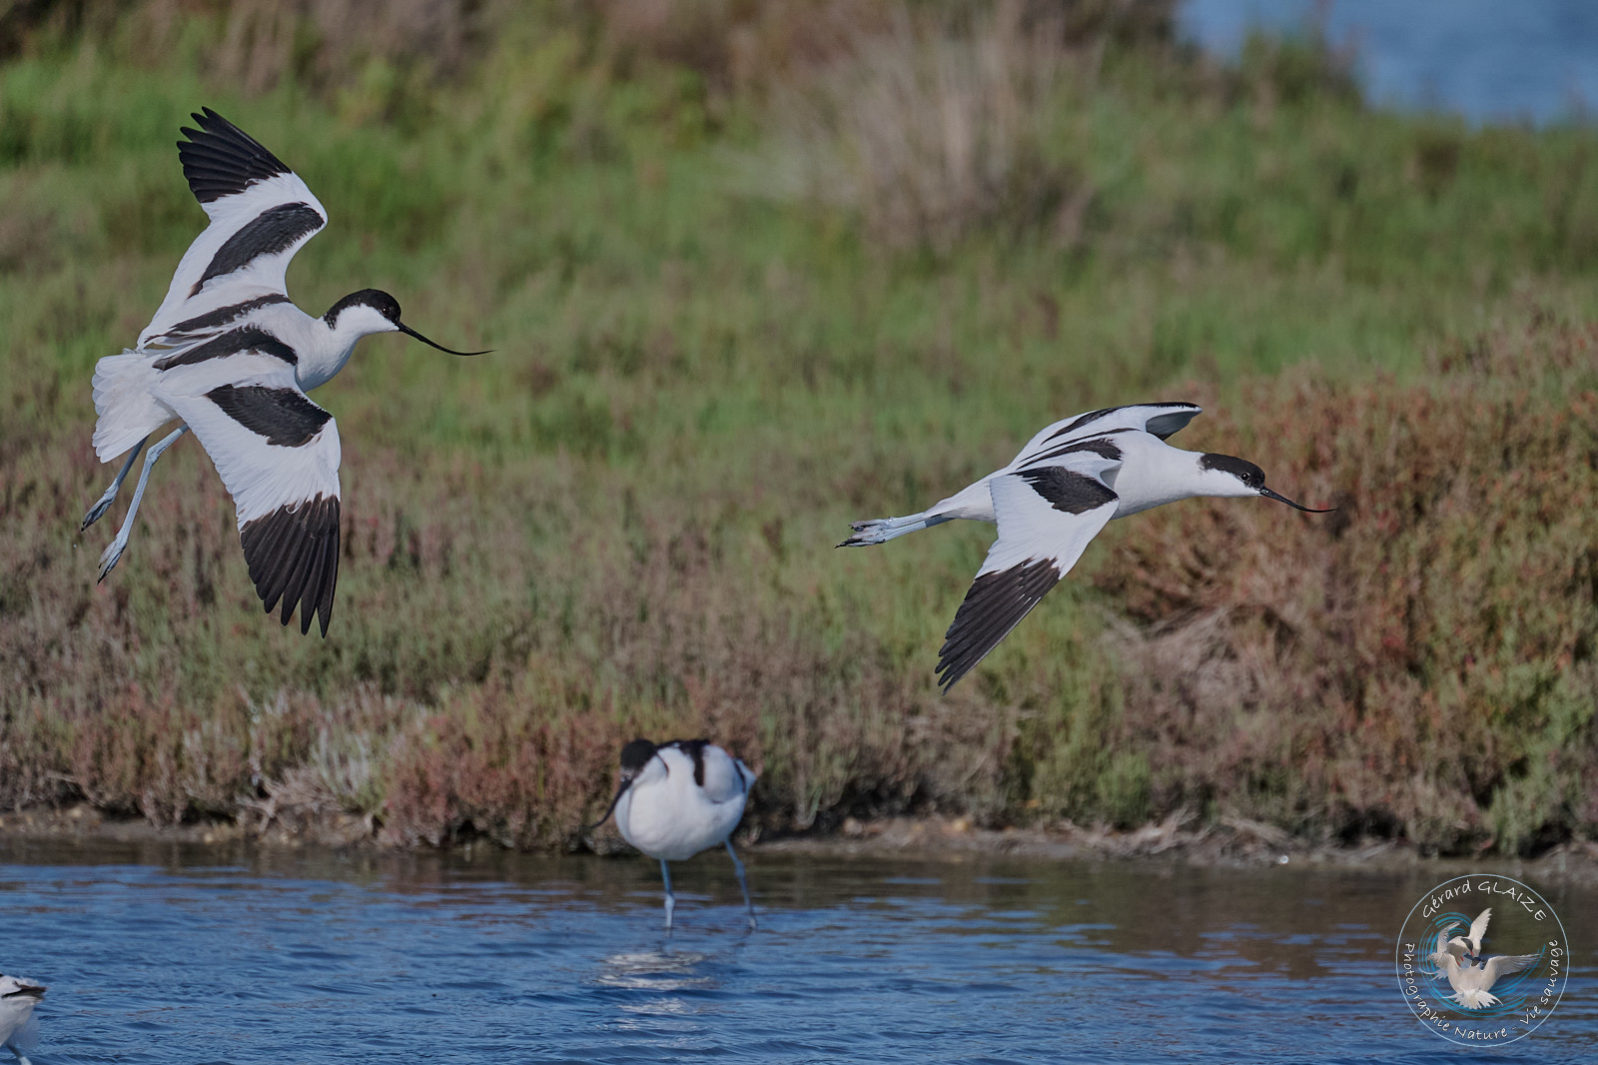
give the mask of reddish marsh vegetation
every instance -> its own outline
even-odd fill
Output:
[[[1258,507],[1170,508],[1124,539],[1097,581],[1125,617],[1114,624],[1127,643],[1122,737],[1148,754],[1153,804],[1210,803],[1305,833],[1400,835],[1446,851],[1490,847],[1512,852],[1593,831],[1598,814],[1589,782],[1598,768],[1594,715],[1598,708],[1598,549],[1593,542],[1598,495],[1598,330],[1532,325],[1448,346],[1432,357],[1429,380],[1403,385],[1385,378],[1327,387],[1301,372],[1249,385],[1221,416],[1242,453],[1271,455],[1271,477],[1341,508],[1324,519],[1289,520]]]
[[[1217,67],[1174,44],[1162,4],[887,4],[403,4],[370,35],[350,31],[384,6],[357,0],[217,7],[149,1],[112,20],[92,5],[28,5],[37,26],[1,18],[0,312],[13,353],[0,385],[0,806],[82,802],[161,823],[215,817],[287,826],[338,818],[396,844],[441,844],[477,833],[516,847],[568,845],[609,795],[616,749],[630,736],[710,734],[762,771],[751,817],[770,829],[826,825],[852,814],[960,810],[988,823],[1246,817],[1318,840],[1377,834],[1449,852],[1530,850],[1595,831],[1594,508],[1594,280],[1598,278],[1598,154],[1590,130],[1485,129],[1368,111],[1324,46],[1254,42],[1235,68]],[[497,351],[468,365],[375,337],[317,398],[337,416],[344,447],[344,560],[330,637],[305,639],[261,615],[244,572],[230,504],[191,440],[161,460],[127,557],[106,586],[92,583],[104,525],[79,538],[76,523],[112,473],[92,459],[92,363],[138,333],[200,220],[170,150],[183,114],[205,102],[242,122],[311,181],[333,222],[294,262],[290,292],[312,311],[359,284],[394,290],[419,329]],[[1177,442],[1258,460],[1285,493],[1341,510],[1313,517],[1260,501],[1189,502],[1112,525],[1041,608],[947,699],[932,683],[938,641],[986,547],[988,530],[959,523],[866,552],[833,552],[850,519],[916,509],[1001,463],[1038,426],[1077,409],[1148,399],[1198,399],[1210,408]]]
[[[1071,590],[1061,589],[973,681],[942,700],[928,682],[937,621],[960,587],[927,588],[915,640],[884,633],[870,591],[797,587],[781,576],[787,553],[819,555],[827,545],[788,544],[781,531],[707,532],[689,513],[627,518],[568,557],[528,552],[510,508],[478,518],[470,537],[453,518],[462,507],[531,491],[498,480],[471,494],[411,482],[412,504],[368,487],[354,491],[340,640],[298,641],[262,624],[237,569],[229,518],[201,461],[176,462],[157,491],[162,515],[122,584],[96,591],[45,532],[72,523],[89,463],[53,455],[12,481],[3,513],[26,533],[5,542],[3,653],[10,679],[0,794],[7,806],[81,798],[160,821],[199,816],[362,814],[390,841],[440,843],[474,832],[520,847],[567,840],[607,789],[615,749],[632,733],[711,733],[765,767],[755,818],[774,828],[870,810],[971,809],[993,820],[1058,816],[1132,824],[1182,807],[1273,822],[1313,838],[1396,834],[1439,849],[1533,847],[1593,830],[1598,818],[1591,796],[1598,564],[1590,533],[1598,502],[1598,334],[1550,326],[1492,334],[1437,354],[1428,380],[1329,382],[1305,371],[1243,384],[1238,397],[1188,430],[1270,459],[1272,481],[1341,509],[1322,519],[1237,501],[1174,506],[1113,527]],[[856,583],[926,579],[905,550]],[[250,694],[262,670],[300,678],[264,698]],[[409,478],[366,455],[362,484]]]

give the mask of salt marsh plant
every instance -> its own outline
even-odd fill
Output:
[[[1161,819],[1178,808],[1269,823],[1311,839],[1399,837],[1438,851],[1531,850],[1593,833],[1595,506],[1594,280],[1598,278],[1598,151],[1590,128],[1486,128],[1366,109],[1325,48],[1254,45],[1239,65],[1217,65],[1175,44],[1158,5],[703,4],[691,35],[642,30],[636,4],[459,5],[431,60],[393,24],[365,41],[341,31],[333,2],[267,8],[148,3],[101,21],[95,5],[59,5],[0,44],[0,320],[12,348],[0,388],[0,805],[82,802],[149,819],[351,817],[391,843],[437,845],[479,834],[519,848],[570,845],[607,797],[616,748],[629,737],[710,734],[762,771],[751,818],[763,830],[803,829],[870,813],[968,811],[987,823]],[[91,366],[138,333],[200,221],[170,149],[183,116],[203,102],[245,124],[339,209],[339,237],[295,259],[293,295],[323,307],[356,277],[390,291],[437,333],[498,350],[466,367],[377,346],[319,396],[345,429],[341,620],[328,640],[303,639],[260,616],[239,558],[232,510],[197,448],[175,447],[154,478],[133,552],[104,587],[76,522],[104,482],[89,447]],[[954,526],[861,557],[831,551],[852,519],[877,507],[920,507],[1005,460],[1037,426],[1075,410],[1153,398],[1204,402],[1185,445],[1256,456],[1285,491],[1342,509],[1319,523],[1277,508],[1184,504],[1107,531],[1067,582],[956,692],[939,698],[931,672],[942,631],[988,541]],[[748,177],[795,146],[839,170],[842,192]],[[228,36],[245,25],[278,43],[256,54]]]

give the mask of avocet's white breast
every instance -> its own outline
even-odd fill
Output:
[[[36,1040],[35,1033],[38,1025],[33,1020],[33,1008],[46,989],[42,984],[8,975],[0,975],[0,1046],[7,1046],[17,1051],[20,1061],[22,1051],[31,1050]]]
[[[675,862],[726,842],[742,817],[754,772],[721,748],[707,743],[699,748],[661,745],[618,802],[614,813],[621,833],[629,843],[649,856]]]
[[[348,362],[358,341],[365,336],[398,330],[397,325],[371,306],[358,304],[339,309],[335,321],[329,322],[324,319],[310,319],[314,335],[307,342],[301,352],[296,374],[300,386],[308,392],[336,376]]]
[[[1229,494],[1232,487],[1242,487],[1235,480],[1213,472],[1207,478],[1199,467],[1200,453],[1173,447],[1152,434],[1138,431],[1126,431],[1106,437],[1121,453],[1121,466],[1105,480],[1119,497],[1114,517],[1119,518],[1169,503],[1202,495]]]

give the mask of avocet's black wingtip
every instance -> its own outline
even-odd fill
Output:
[[[940,662],[938,670],[948,670],[938,675],[936,682],[942,695],[947,695],[954,685],[968,672],[970,667],[960,668],[955,668],[952,663],[944,663]]]
[[[944,694],[993,650],[1059,580],[1061,575],[1055,563],[1048,559],[1029,559],[1007,569],[978,574],[947,631],[936,672]]]
[[[289,505],[247,522],[240,530],[241,542],[252,581],[268,615],[280,606],[279,621],[287,627],[297,606],[300,612],[302,634],[308,634],[314,616],[320,615],[324,638],[330,617],[337,577],[337,559],[340,542],[338,497],[318,495],[312,499]]]
[[[202,106],[201,111],[192,113],[191,117],[199,128],[181,127],[180,131],[187,140],[177,142],[181,162],[193,193],[202,204],[244,191],[249,185],[291,171],[273,153],[211,108]]]

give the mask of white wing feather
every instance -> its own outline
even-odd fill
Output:
[[[308,631],[313,613],[319,613],[324,637],[330,617],[338,567],[340,442],[335,421],[297,388],[292,367],[268,355],[241,354],[166,370],[155,384],[155,394],[195,432],[236,504],[238,526],[251,578],[269,613],[282,601],[281,619],[286,625],[296,605],[300,606],[302,632]]]
[[[238,355],[189,367],[178,367],[160,374],[151,390],[195,432],[236,504],[239,527],[279,509],[321,496],[338,496],[341,449],[335,421],[330,416],[309,442],[298,446],[277,446],[224,412],[208,395],[221,386],[255,387],[292,392],[317,411],[325,412],[299,390],[292,368],[268,356]]]
[[[1182,428],[1203,410],[1199,406],[1187,403],[1149,403],[1110,408],[1074,415],[1055,422],[1041,430],[1022,447],[1008,468],[1016,469],[1036,461],[1039,456],[1055,448],[1078,440],[1116,430],[1129,429],[1148,432],[1164,440]]]
[[[139,348],[160,343],[176,325],[221,308],[266,296],[286,296],[286,269],[295,252],[326,225],[327,212],[305,183],[255,140],[207,108],[193,117],[201,129],[183,129],[190,141],[178,143],[188,183],[211,221],[182,257],[162,304],[139,337]],[[207,277],[208,271],[236,263],[235,267]]]

